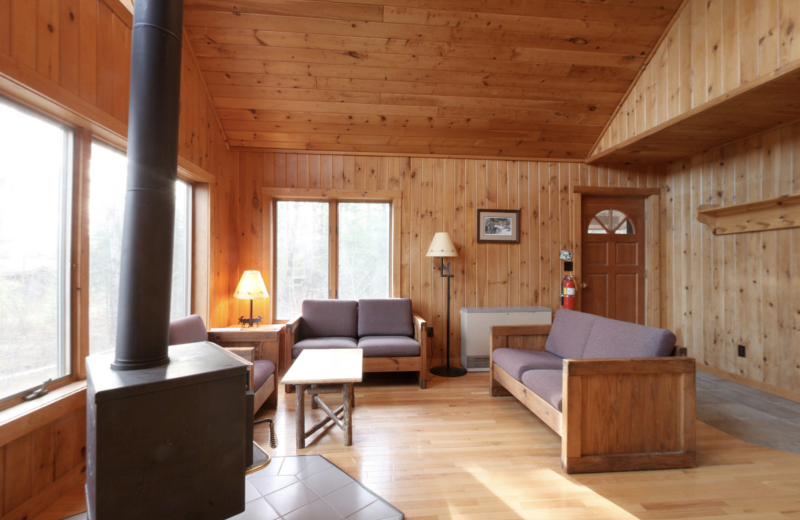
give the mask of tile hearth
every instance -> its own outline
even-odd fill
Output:
[[[274,457],[267,467],[247,476],[245,486],[246,511],[229,520],[403,520],[404,514],[379,497],[322,456],[321,455]],[[64,520],[83,520],[87,518],[86,512]]]
[[[342,520],[401,520],[405,515],[373,493],[322,456],[321,455],[274,457],[267,467],[248,476],[246,483],[246,511],[231,520]]]

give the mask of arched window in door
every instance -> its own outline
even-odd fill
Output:
[[[633,225],[630,219],[621,211],[611,209],[607,209],[599,212],[592,218],[588,226],[587,233],[592,234],[623,234],[632,235],[635,233]]]

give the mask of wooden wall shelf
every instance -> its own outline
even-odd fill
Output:
[[[709,226],[715,235],[722,235],[794,228],[800,227],[800,193],[747,203],[727,206],[713,205],[702,205],[698,207],[697,220]]]
[[[591,165],[632,164],[647,164],[667,162],[687,157],[724,144],[800,119],[800,61],[791,66],[784,68],[735,89],[630,139],[588,158],[586,162]]]

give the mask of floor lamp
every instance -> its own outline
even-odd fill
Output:
[[[457,377],[465,375],[468,372],[463,367],[450,367],[450,280],[454,275],[450,273],[450,263],[444,264],[444,257],[457,257],[457,250],[448,232],[436,232],[426,255],[428,257],[440,257],[441,264],[440,277],[447,278],[447,315],[446,320],[447,324],[446,337],[446,365],[431,368],[430,372],[435,375],[445,377]]]

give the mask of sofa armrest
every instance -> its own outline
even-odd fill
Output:
[[[583,376],[641,374],[686,373],[690,372],[694,373],[696,367],[694,358],[682,357],[660,357],[656,358],[607,358],[585,359],[564,359],[564,375]]]
[[[415,314],[412,316],[413,322],[414,334],[414,338],[420,345],[420,355],[423,362],[423,366],[427,366],[428,357],[428,351],[427,347],[428,343],[427,328],[427,324],[426,320]]]
[[[226,351],[236,355],[241,358],[249,362],[248,370],[249,388],[254,391],[254,372],[252,364],[255,360],[255,347],[224,347]]]
[[[694,467],[695,460],[695,360],[687,357],[663,357],[659,358],[594,359],[572,359],[563,361],[562,430],[562,465],[567,473]]]
[[[498,348],[514,348],[538,351],[544,351],[546,342],[551,329],[551,325],[496,325],[490,327],[490,352]]]
[[[292,365],[292,349],[294,345],[300,341],[300,331],[302,319],[302,315],[299,315],[288,321],[285,325],[284,358],[286,366],[285,371]]]

